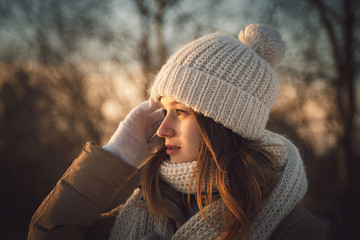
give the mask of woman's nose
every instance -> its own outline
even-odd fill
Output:
[[[173,125],[173,121],[172,121],[170,116],[165,116],[164,120],[163,121],[157,130],[157,135],[162,138],[171,137],[175,135],[175,129]]]

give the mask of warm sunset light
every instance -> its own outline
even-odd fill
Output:
[[[0,215],[1,239],[26,239],[31,218],[43,200],[77,157],[86,142],[91,142],[100,147],[107,143],[121,122],[133,108],[150,97],[149,90],[161,68],[172,54],[185,44],[201,36],[218,31],[238,39],[239,31],[252,23],[260,23],[277,28],[286,44],[286,53],[283,61],[275,70],[279,80],[279,94],[275,106],[271,109],[267,128],[284,136],[297,146],[305,167],[309,187],[301,203],[317,217],[329,240],[346,239],[360,239],[359,229],[360,223],[360,149],[357,145],[360,140],[359,90],[360,50],[360,1],[354,0],[286,0],[226,0],[222,1],[190,0],[106,0],[46,1],[2,0],[0,4],[0,168],[2,197],[0,203],[3,208]],[[98,213],[108,211],[124,202],[138,184],[140,174],[135,176],[111,202],[99,207]],[[170,155],[181,151],[180,143],[175,141],[163,146]],[[243,217],[234,200],[229,198],[230,205],[237,216]],[[184,64],[205,65],[211,61],[184,60]],[[259,65],[253,65],[253,72],[259,71]],[[104,195],[111,188],[104,184]],[[133,139],[129,138],[120,144],[126,145]],[[140,205],[146,201],[144,197],[138,200]],[[176,114],[182,115],[181,109],[176,109]],[[220,59],[215,66],[222,66]],[[179,69],[172,74],[183,73]],[[232,76],[233,72],[229,71],[226,76]],[[154,140],[158,136],[152,132]],[[129,168],[125,173],[136,169]],[[111,178],[111,184],[117,181]]]

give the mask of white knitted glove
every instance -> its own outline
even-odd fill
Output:
[[[118,157],[130,165],[139,168],[146,163],[146,158],[153,150],[159,138],[156,135],[156,131],[164,117],[164,115],[158,103],[156,103],[151,97],[150,100],[143,102],[131,110],[124,120],[120,123],[116,131],[107,144],[102,147],[102,148]]]

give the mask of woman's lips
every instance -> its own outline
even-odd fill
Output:
[[[167,150],[166,151],[166,152],[168,155],[172,155],[179,151],[180,149],[180,147],[172,145],[166,145]]]

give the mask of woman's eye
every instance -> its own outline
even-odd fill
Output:
[[[186,111],[180,109],[176,109],[176,112],[178,116],[186,113]]]
[[[186,114],[187,112],[186,110],[176,109],[172,110],[171,109],[171,113],[176,113],[177,116],[180,116]],[[168,110],[163,109],[162,111],[165,117],[167,116],[168,112]]]

